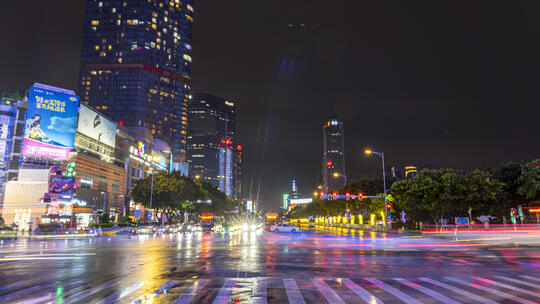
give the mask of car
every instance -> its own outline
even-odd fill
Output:
[[[17,231],[10,227],[6,226],[2,226],[1,228],[0,226],[0,240],[16,240],[17,238]]]
[[[214,226],[211,224],[203,224],[202,227],[203,232],[206,233],[210,233],[214,232]]]
[[[276,232],[295,232],[299,231],[298,227],[293,226],[288,223],[281,223],[276,225],[271,228],[271,231]]]
[[[195,225],[191,223],[184,223],[181,228],[181,231],[185,233],[188,232],[195,232]]]

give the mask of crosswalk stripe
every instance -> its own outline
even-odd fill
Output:
[[[373,295],[349,279],[341,279],[342,283],[350,289],[367,303],[372,304],[383,304],[383,302]]]
[[[189,304],[191,301],[202,289],[209,281],[210,280],[197,280],[194,284],[187,289],[174,303],[175,304]]]
[[[44,290],[40,294],[39,292],[31,295],[31,298],[23,300],[17,303],[26,304],[49,303],[50,298],[56,297],[59,298],[65,297],[68,293],[70,291],[74,290],[78,290],[87,284],[83,281],[76,281],[69,284],[61,284],[60,282],[58,287],[55,286],[51,286],[52,290],[49,289],[48,291]],[[61,293],[57,294],[60,289]]]
[[[475,288],[496,295],[500,297],[509,299],[518,302],[525,304],[534,304],[534,302],[525,299],[497,290],[480,285],[472,283],[453,277],[445,277],[445,279]]]
[[[401,278],[395,278],[393,279],[407,286],[417,290],[434,298],[444,303],[453,304],[461,304],[461,303],[439,293],[428,288],[412,282],[408,280]]]
[[[20,282],[14,283],[4,286],[0,286],[0,292],[5,291],[3,290],[8,290],[13,288],[22,286],[30,282],[31,281],[22,281]]]
[[[300,291],[299,290],[297,285],[294,279],[283,279],[283,281],[286,291],[287,296],[290,304],[304,304],[306,303]]]
[[[521,280],[511,278],[503,276],[495,276],[498,278],[512,282],[517,283],[528,286],[540,289],[540,285],[528,282]]]
[[[538,297],[540,298],[540,294],[535,292],[524,289],[510,285],[504,283],[500,283],[495,281],[482,278],[478,277],[472,277],[477,280],[478,280],[491,284],[505,288],[516,291],[526,294]]]
[[[540,282],[540,278],[533,277],[525,275],[521,275],[520,277],[525,278],[531,280]]]
[[[64,304],[68,304],[76,302],[89,296],[105,289],[111,287],[120,283],[119,281],[110,281],[93,288],[92,288],[88,290],[82,291],[73,295],[69,297],[63,302]]]
[[[266,304],[267,302],[267,281],[265,280],[256,280],[254,290],[252,296],[252,304]]]
[[[231,297],[233,289],[236,284],[236,280],[226,280],[222,287],[218,293],[218,294],[212,303],[215,304],[226,304],[229,302],[229,298]]]
[[[10,293],[0,296],[0,301],[4,301],[23,295],[41,290],[45,288],[47,288],[55,284],[54,282],[48,282],[50,283],[45,283],[33,286],[34,287],[27,288]]]
[[[312,281],[315,285],[316,287],[321,293],[328,301],[330,303],[336,303],[345,304],[345,302],[338,296],[336,292],[329,287],[322,279],[312,279]]]
[[[375,278],[364,278],[368,281],[383,289],[397,298],[408,304],[424,304],[411,297],[397,289],[390,286],[382,282]]]
[[[54,297],[55,299],[55,293],[51,292],[43,294],[42,294],[38,296],[34,297],[17,302],[15,303],[20,304],[33,304],[50,303],[54,303],[51,301]]]
[[[430,283],[439,287],[444,288],[472,299],[481,303],[488,304],[497,304],[498,302],[493,301],[477,295],[462,289],[453,286],[448,284],[444,283],[425,277],[421,277],[420,280]]]
[[[129,286],[125,289],[124,290],[115,292],[109,296],[102,300],[97,303],[100,304],[110,304],[114,302],[131,294],[144,285],[144,282],[139,281],[139,282],[134,283]]]

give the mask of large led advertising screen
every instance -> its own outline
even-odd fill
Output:
[[[79,116],[77,130],[78,132],[107,145],[115,148],[116,134],[116,124],[105,117],[99,114],[88,107],[82,104],[81,103],[79,110]]]
[[[28,108],[26,112],[25,132],[23,142],[23,148],[22,155],[28,156],[59,159],[67,159],[69,151],[73,151],[78,111],[79,101],[78,96],[71,94],[67,91],[42,85],[35,85],[30,88],[30,93],[28,99]]]

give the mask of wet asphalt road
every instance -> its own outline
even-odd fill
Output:
[[[85,239],[51,240],[20,240],[0,244],[0,303],[294,303],[540,303],[540,247],[515,245],[490,245],[489,241],[479,242],[450,241],[424,237],[403,237],[350,230],[334,230],[297,233],[288,233],[182,234],[132,237],[122,236]]]

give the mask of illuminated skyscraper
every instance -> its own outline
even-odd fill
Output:
[[[337,190],[345,186],[346,180],[344,144],[343,123],[334,118],[330,118],[323,127],[323,154],[322,175],[323,181],[322,185],[325,192]]]
[[[222,98],[206,94],[193,94],[189,102],[188,127],[188,138],[187,157],[190,167],[189,172],[191,177],[211,184],[218,188],[229,196],[235,195],[235,176],[236,168],[235,153],[234,149],[235,145],[235,104]]]
[[[187,106],[190,89],[191,59],[191,34],[193,19],[193,0],[158,0],[138,1],[88,0],[86,9],[79,88],[80,101],[93,107],[112,119],[128,126],[145,126],[153,133],[154,137],[166,141],[170,146],[173,153],[179,156],[180,162],[184,158],[187,141]]]

